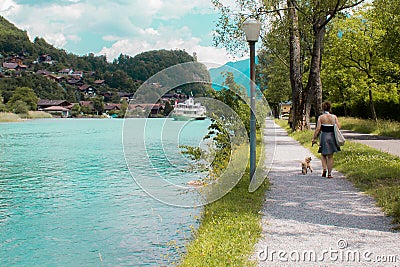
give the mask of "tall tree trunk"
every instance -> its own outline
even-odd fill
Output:
[[[303,120],[303,105],[304,103],[301,98],[302,92],[302,83],[301,60],[300,33],[299,34],[298,17],[297,10],[295,9],[292,0],[287,0],[287,4],[289,9],[290,35],[290,79],[292,91],[292,109],[293,119],[292,130],[302,130],[304,125]]]
[[[323,113],[322,108],[322,86],[320,74],[321,67],[322,55],[323,40],[325,33],[325,27],[320,27],[323,21],[321,21],[317,21],[313,27],[314,31],[314,41],[312,49],[311,62],[310,71],[306,88],[304,96],[305,100],[304,111],[305,116],[306,128],[309,128],[310,125],[311,109],[314,104],[314,106],[317,117]]]
[[[377,116],[375,110],[373,102],[373,98],[371,89],[369,89],[369,99],[371,111],[372,117],[372,119],[376,121],[377,123],[378,119],[377,121]]]

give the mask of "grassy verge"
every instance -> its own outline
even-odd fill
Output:
[[[17,115],[13,113],[10,113],[0,112],[0,122],[14,122],[21,121],[21,118]]]
[[[46,112],[42,111],[29,111],[28,116],[28,118],[33,119],[39,119],[48,118],[52,118],[52,115]]]
[[[399,224],[393,228],[400,229],[400,158],[377,150],[362,144],[346,141],[346,145],[341,148],[341,152],[335,154],[335,159],[334,168],[342,173],[360,189],[376,199],[378,205],[383,208],[384,212],[388,215],[393,217],[393,223]],[[311,142],[313,131],[305,131],[301,132],[289,133],[292,137],[299,141],[302,145],[311,150],[314,154],[319,156],[317,146],[312,147]],[[277,121],[277,123],[289,132],[291,131],[287,126],[287,121]]]
[[[29,113],[27,114],[17,114],[6,112],[0,112],[0,122],[16,122],[20,121],[24,119],[35,119],[52,118],[52,115],[48,113],[41,111],[29,111]]]
[[[265,192],[268,188],[268,182],[266,181],[253,193],[248,193],[249,183],[249,173],[247,168],[245,175],[239,182],[230,192],[220,199],[205,206],[203,212],[200,226],[194,234],[194,239],[186,246],[187,253],[182,257],[182,261],[179,266],[255,266],[257,262],[248,259],[253,252],[254,246],[260,237],[262,229],[260,223],[261,216],[259,213],[263,205]],[[258,146],[258,155],[260,150]]]
[[[349,117],[340,117],[339,119],[341,124],[341,128],[351,130],[362,133],[369,133],[383,136],[387,136],[391,137],[400,138],[400,122],[393,121],[387,120],[379,120],[376,122],[372,120],[368,120]]]

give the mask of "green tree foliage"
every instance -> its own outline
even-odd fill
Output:
[[[25,103],[27,106],[28,110],[36,110],[37,108],[38,97],[32,89],[28,87],[18,87],[13,93],[7,104],[10,110],[12,110],[16,108],[17,103],[21,102],[21,101]]]
[[[123,99],[121,103],[121,107],[118,114],[118,117],[123,118],[125,115],[128,108],[128,103],[126,99]]]
[[[120,89],[118,90],[128,92],[132,93],[135,92],[138,87],[130,76],[125,72],[121,70],[117,70],[113,72],[108,71],[104,74],[104,78],[107,82],[107,83],[110,87]]]
[[[289,75],[288,68],[289,61],[288,56],[284,58],[281,57],[282,54],[274,52],[273,50],[265,50],[260,51],[258,55],[257,76],[257,82],[270,106],[274,111],[275,115],[279,114],[279,104],[291,100],[291,88]],[[282,44],[280,47],[288,52],[287,47],[285,42],[281,42]],[[270,35],[273,39],[276,36],[272,34]]]
[[[170,113],[174,108],[170,103],[171,102],[167,100],[165,104],[164,110],[163,112],[164,116],[168,116]]]
[[[17,100],[11,107],[11,111],[17,114],[27,114],[29,110],[29,108],[27,104],[23,101],[21,100]]]
[[[141,53],[133,57],[121,54],[113,63],[115,67],[124,71],[131,77],[138,80],[145,81],[155,74],[169,67],[182,63],[193,61],[196,60],[186,52],[182,50],[157,50],[155,51],[149,51]]]
[[[363,2],[365,0],[336,0],[326,1],[322,0],[312,1],[286,0],[254,1],[250,1],[240,0],[234,1],[235,7],[224,5],[223,1],[217,0],[212,0],[214,6],[219,10],[221,15],[218,22],[214,37],[216,43],[221,44],[231,51],[237,50],[238,45],[234,43],[244,39],[242,28],[243,22],[246,18],[246,15],[251,15],[263,20],[268,27],[265,27],[274,34],[280,33],[281,40],[288,40],[287,45],[290,52],[289,69],[292,91],[292,99],[296,107],[294,126],[299,121],[300,128],[308,128],[309,126],[311,107],[313,106],[317,114],[321,113],[322,93],[322,85],[320,77],[320,69],[323,52],[323,45],[326,28],[329,24],[338,14]],[[264,49],[273,51],[276,53],[281,51],[273,46],[266,45]],[[261,7],[267,11],[268,16],[261,16],[258,7]],[[280,57],[284,60],[289,54],[287,49]],[[308,67],[308,76],[302,76],[306,67]],[[300,46],[300,42],[305,45],[307,46]],[[305,79],[304,86],[302,82],[303,78]],[[243,12],[236,12],[240,10]]]
[[[386,78],[386,82],[393,82],[399,84],[400,82],[400,55],[399,51],[400,47],[400,0],[375,0],[373,3],[373,9],[370,11],[372,19],[379,25],[379,29],[383,32],[379,40],[380,44],[378,52],[384,60],[391,63],[380,70],[380,75]]]
[[[358,11],[350,16],[345,16],[335,22],[329,30],[328,41],[325,46],[326,52],[326,59],[323,65],[323,79],[325,86],[325,97],[330,99],[336,103],[336,112],[340,114],[364,117],[372,117],[369,104],[371,103],[369,92],[371,90],[373,98],[374,109],[379,117],[384,117],[398,120],[400,117],[394,110],[398,109],[399,103],[399,89],[400,65],[396,62],[396,58],[387,56],[391,52],[385,52],[384,40],[388,34],[386,30],[387,26],[383,24],[385,20],[376,15],[377,10],[370,7]]]
[[[87,115],[88,114],[93,114],[92,110],[90,106],[81,106],[80,109],[82,113]]]
[[[29,38],[26,32],[18,29],[12,24],[1,16],[0,17],[0,53],[8,54],[9,53],[18,53],[24,50],[33,51],[33,46],[29,39]]]
[[[7,102],[13,91],[14,91],[19,87],[28,87],[33,89],[37,96],[41,99],[62,99],[66,98],[65,90],[56,83],[49,80],[41,75],[35,74],[25,74],[19,77],[4,78],[0,79],[0,88],[3,92],[4,102],[7,103]]]
[[[102,114],[104,109],[104,103],[102,98],[97,96],[98,97],[96,97],[92,99],[93,105],[94,110],[95,110],[98,115]]]
[[[71,111],[71,115],[72,117],[76,117],[80,115],[81,111],[81,106],[79,104],[75,104],[72,108]]]
[[[231,114],[223,110],[221,116],[213,117],[214,115],[210,115],[212,122],[209,128],[209,132],[204,139],[211,139],[215,145],[216,151],[216,155],[212,163],[214,170],[218,171],[225,167],[227,162],[230,158],[232,145],[240,145],[238,144],[232,144],[231,138],[233,134],[238,137],[241,133],[239,128],[242,123],[246,127],[243,138],[248,138],[250,121],[250,110],[248,105],[244,102],[245,94],[245,88],[235,82],[233,73],[229,72],[225,72],[224,75],[225,79],[222,90],[210,92],[211,96],[215,99],[220,101],[230,108],[235,115]],[[218,111],[220,104],[216,104],[213,108],[214,112],[218,114]]]
[[[6,110],[6,105],[4,103],[0,102],[0,112],[5,112]]]

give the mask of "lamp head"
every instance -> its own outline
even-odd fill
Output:
[[[253,18],[248,18],[243,24],[243,28],[246,36],[246,40],[249,42],[257,42],[260,34],[261,26],[262,25],[260,22]]]

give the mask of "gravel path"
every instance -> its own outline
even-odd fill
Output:
[[[268,123],[264,133],[265,141],[274,140],[276,146],[272,168],[268,176],[272,184],[271,190],[266,192],[266,199],[262,212],[262,237],[256,246],[253,258],[257,260],[259,266],[400,266],[400,233],[396,233],[391,230],[390,218],[384,216],[381,210],[376,207],[373,199],[360,192],[338,172],[333,172],[334,179],[320,177],[322,170],[320,162],[311,152],[303,147],[278,126]],[[306,175],[301,175],[301,161],[307,156],[311,156],[314,172]],[[271,145],[266,145],[267,153],[271,153]]]

